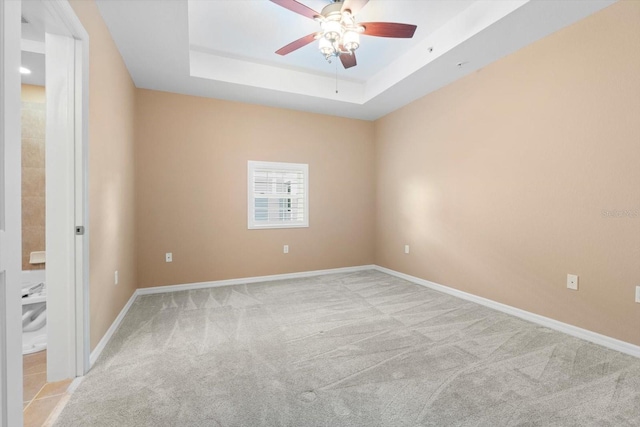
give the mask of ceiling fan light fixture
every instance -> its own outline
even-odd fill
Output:
[[[342,23],[346,26],[351,26],[355,24],[354,16],[351,14],[349,10],[346,10],[342,12],[342,19],[341,17]]]
[[[325,37],[321,37],[320,39],[319,37],[319,49],[322,54],[328,59],[330,57],[335,55],[336,51],[333,45],[333,43],[326,38]]]
[[[297,0],[269,0],[291,11],[316,21],[320,24],[321,30],[303,37],[291,43],[276,51],[276,54],[285,55],[307,45],[313,41],[318,39],[318,49],[330,64],[334,58],[339,58],[343,66],[347,69],[357,65],[355,52],[360,46],[360,35],[391,38],[412,38],[417,27],[416,25],[389,22],[374,22],[358,23],[355,16],[370,0],[331,0],[330,4],[324,7],[320,13],[306,6]]]
[[[342,35],[343,29],[341,22],[339,20],[335,20],[325,20],[321,25],[324,34],[324,38],[331,42],[334,42],[340,39],[341,35]]]
[[[360,42],[360,37],[358,32],[353,30],[346,30],[342,38],[343,46],[347,51],[352,52],[359,48]]]

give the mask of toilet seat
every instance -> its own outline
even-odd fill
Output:
[[[42,282],[35,285],[31,284],[23,287],[22,310],[23,342],[23,354],[27,354],[37,352],[45,349],[47,337],[46,321],[47,317],[46,304],[46,286]]]

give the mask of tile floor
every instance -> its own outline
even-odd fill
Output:
[[[23,356],[23,389],[24,427],[39,427],[47,425],[47,420],[61,401],[68,398],[67,389],[71,382],[71,379],[53,383],[46,383],[46,351],[39,352]]]

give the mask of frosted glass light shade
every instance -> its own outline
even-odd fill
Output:
[[[331,56],[335,53],[335,49],[332,43],[327,39],[323,37],[322,36],[319,40],[319,49],[323,55],[327,56]]]
[[[343,36],[343,45],[346,50],[351,51],[355,51],[359,46],[359,33],[355,31],[346,31]]]
[[[331,42],[334,42],[340,39],[342,31],[342,26],[340,21],[332,20],[328,20],[322,23],[322,28],[324,33],[324,37]]]

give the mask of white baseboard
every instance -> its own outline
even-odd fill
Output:
[[[97,360],[117,329],[133,303],[137,296],[173,292],[179,291],[200,289],[270,281],[308,277],[331,274],[355,272],[374,269],[375,265],[363,265],[359,266],[291,273],[224,280],[186,284],[162,286],[145,288],[138,288],[132,295],[96,347],[90,354],[90,367],[92,367]]]
[[[132,295],[107,331],[93,351],[91,351],[89,362],[90,368],[92,367],[110,340],[117,329],[133,303],[137,296],[137,289]]]
[[[358,266],[301,272],[271,275],[214,281],[174,285],[163,286],[143,288],[138,288],[136,292],[139,295],[143,295],[163,293],[190,290],[227,286],[271,281],[289,279],[302,278],[329,274],[346,273],[375,269],[375,265],[363,265]]]
[[[472,294],[416,277],[383,267],[375,265],[375,270],[412,282],[416,284],[466,300],[497,310],[563,333],[636,357],[640,357],[640,346],[616,339],[552,319]]]
[[[375,265],[364,265],[360,266],[271,275],[185,284],[140,288],[135,291],[91,354],[90,359],[90,367],[94,364],[121,323],[137,296],[226,286],[290,279],[310,277],[329,274],[346,273],[368,270],[375,270],[466,300],[503,312],[560,332],[627,354],[640,358],[640,346],[616,339],[517,308],[475,295],[383,267]]]

